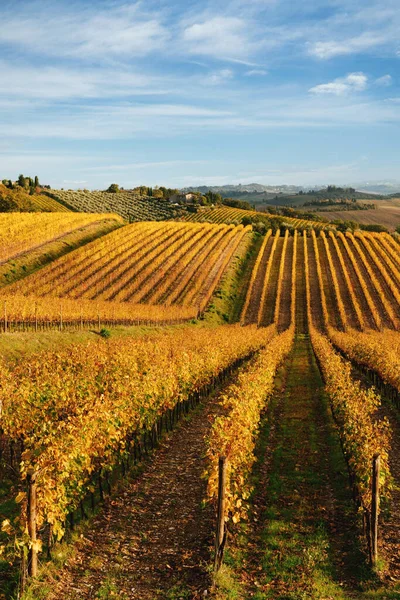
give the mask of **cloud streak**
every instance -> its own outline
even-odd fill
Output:
[[[153,16],[144,14],[139,10],[139,3],[131,6],[122,4],[106,10],[94,10],[83,6],[78,12],[73,5],[70,10],[61,4],[61,10],[54,10],[54,6],[36,5],[35,15],[22,5],[22,10],[1,15],[3,22],[7,21],[8,26],[0,29],[0,43],[27,49],[37,54],[78,58],[87,62],[97,58],[108,59],[119,57],[143,56],[163,48],[170,36],[168,29],[163,25],[157,12]]]
[[[339,96],[345,95],[354,92],[359,92],[363,91],[367,88],[368,78],[363,72],[349,73],[346,77],[338,78],[331,82],[318,85],[309,89],[309,92],[313,94],[322,95],[331,94]]]

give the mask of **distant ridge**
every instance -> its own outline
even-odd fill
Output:
[[[203,185],[187,187],[182,188],[182,191],[187,193],[197,191],[204,194],[209,191],[224,195],[246,193],[257,193],[293,195],[311,190],[324,190],[329,186],[325,185],[310,185],[306,186],[286,185],[265,185],[257,183],[251,183],[249,184],[235,184],[217,185],[211,186]],[[344,184],[337,187],[352,187],[358,192],[369,194],[389,195],[399,197],[400,191],[400,182],[396,181],[376,181],[372,182],[361,182]]]
[[[291,185],[282,185],[278,186],[264,185],[256,183],[252,183],[250,184],[230,184],[219,186],[195,186],[182,188],[182,191],[187,193],[197,191],[203,193],[210,191],[217,193],[223,193],[223,194],[243,192],[254,193],[268,193],[277,194],[281,193],[288,194],[295,194],[304,189],[303,187]]]

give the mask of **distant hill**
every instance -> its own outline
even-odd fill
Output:
[[[230,197],[236,199],[244,200],[254,205],[263,205],[288,206],[299,207],[314,201],[327,200],[358,200],[365,199],[374,201],[387,197],[384,196],[357,190],[351,187],[347,187],[329,186],[321,188],[315,188],[307,189],[300,186],[266,186],[255,183],[245,185],[203,186],[188,188],[184,188],[185,192],[193,192],[198,191],[204,194],[210,191],[221,194],[224,198]]]
[[[17,185],[12,189],[0,183],[0,212],[69,212],[68,209],[55,200],[37,193],[30,195],[27,190]]]
[[[350,187],[346,188],[333,186],[329,186],[325,188],[304,192],[302,191],[295,195],[280,195],[275,197],[272,201],[273,204],[280,205],[302,206],[306,206],[312,209],[313,205],[318,206],[325,202],[335,204],[334,202],[347,201],[369,200],[374,202],[381,199],[385,199],[386,196],[362,192]]]
[[[303,189],[301,186],[284,185],[278,186],[270,186],[255,183],[245,184],[232,185],[234,184],[219,186],[202,186],[182,188],[181,192],[185,192],[189,193],[198,191],[204,194],[210,191],[221,194],[226,197],[240,197],[241,194],[252,194],[256,193],[260,194],[265,193],[275,195],[280,193],[291,194],[295,194]]]

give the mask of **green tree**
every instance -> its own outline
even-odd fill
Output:
[[[38,187],[39,187],[39,179],[37,175],[36,175],[34,180],[34,184],[35,188]]]
[[[21,187],[25,188],[26,184],[26,179],[23,174],[20,174],[18,178],[18,185]]]
[[[119,185],[115,183],[114,183],[109,186],[109,187],[106,191],[110,193],[118,193],[119,191]]]

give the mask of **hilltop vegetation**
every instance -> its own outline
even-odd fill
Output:
[[[13,186],[13,188],[8,187],[8,181],[6,186],[4,183],[0,184],[0,212],[69,212],[68,209],[53,199],[46,197],[35,191],[31,194],[28,190],[17,185]]]

